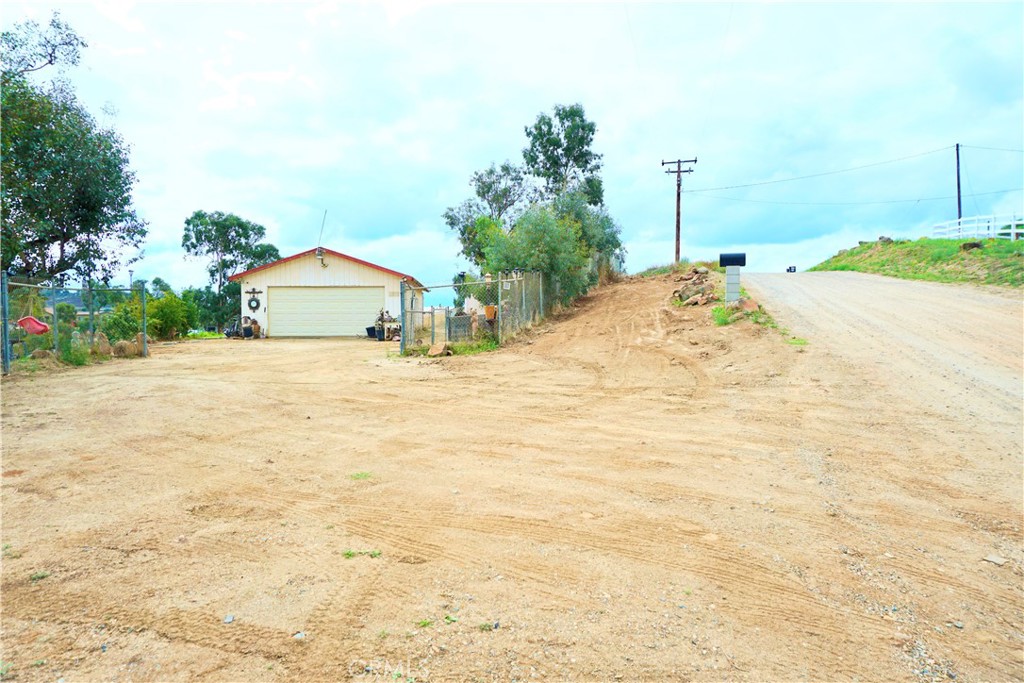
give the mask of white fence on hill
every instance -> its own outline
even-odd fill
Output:
[[[978,216],[949,221],[933,226],[932,235],[936,238],[963,239],[968,238],[997,238],[1015,240],[1024,238],[1024,219],[1015,215],[990,215],[988,216]]]

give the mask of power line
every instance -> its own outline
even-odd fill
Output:
[[[764,181],[742,184],[709,188],[693,189],[689,192],[706,192],[750,187],[789,182],[837,174],[899,162],[948,150],[954,147],[950,145],[941,148],[893,159],[848,168],[783,179]]]
[[[1020,149],[1003,148],[991,147],[968,145],[963,145],[962,143],[961,147],[984,150],[1018,153],[1024,154],[1024,150]]]
[[[914,199],[904,199],[858,202],[793,202],[749,199],[709,194],[704,196],[716,199],[753,203],[784,205],[827,206],[851,206],[874,205],[906,203],[913,203],[925,201],[935,201],[955,199],[955,195],[939,197],[925,197]],[[1024,188],[1012,188],[1001,190],[970,194],[965,196],[973,197],[1023,191]]]

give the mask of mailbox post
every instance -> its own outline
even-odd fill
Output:
[[[721,253],[719,260],[719,265],[726,268],[726,283],[725,300],[726,304],[738,301],[740,298],[740,267],[745,266],[746,262],[746,253]]]

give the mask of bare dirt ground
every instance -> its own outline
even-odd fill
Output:
[[[733,680],[910,680],[1003,681],[1024,679],[1024,544],[1022,540],[1022,296],[841,274],[749,278],[747,285],[807,347],[746,321],[719,329],[706,311],[670,306],[671,277],[611,285],[499,353],[436,360],[395,358],[393,344],[348,340],[213,341],[154,346],[152,357],[3,380],[2,660],[13,680],[396,680]]]

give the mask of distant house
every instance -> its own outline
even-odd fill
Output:
[[[400,284],[402,280],[415,287],[423,287],[417,279],[409,275],[325,248],[316,248],[230,276],[229,280],[239,282],[241,286],[241,315],[256,319],[267,337],[310,337],[365,336],[369,327],[373,326],[381,309],[385,309],[398,319],[401,313]],[[407,307],[422,309],[422,290],[412,290],[407,296]]]

